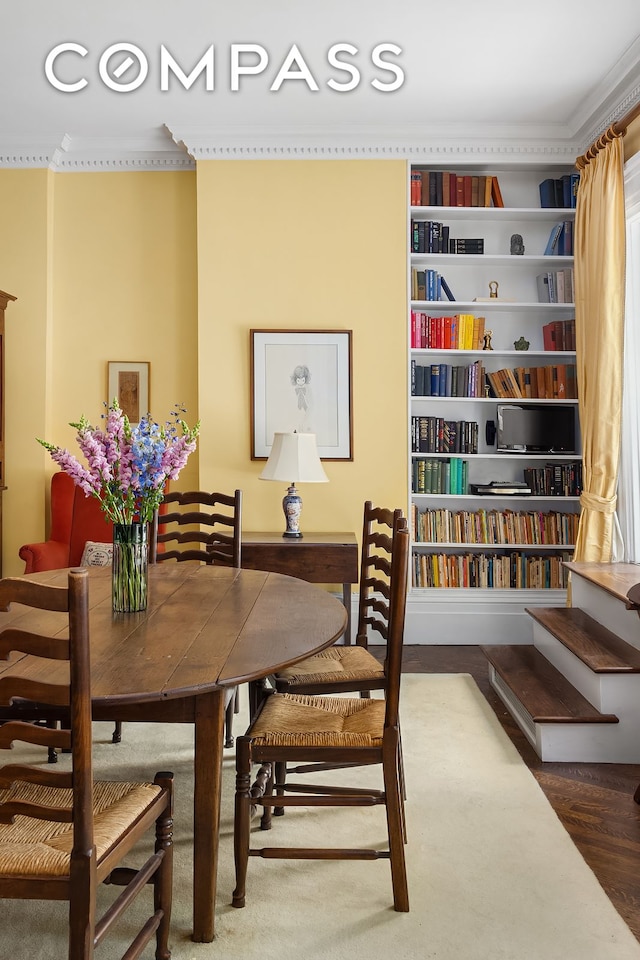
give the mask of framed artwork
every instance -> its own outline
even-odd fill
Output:
[[[266,459],[270,455],[274,432],[315,432],[320,458],[326,460],[352,460],[352,359],[351,350],[352,332],[348,330],[251,330],[251,457],[255,460]]]
[[[138,423],[143,416],[149,412],[149,362],[135,362],[109,361],[108,366],[108,401],[109,405],[115,398],[132,424]]]

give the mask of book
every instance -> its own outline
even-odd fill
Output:
[[[484,207],[490,207],[491,205],[492,191],[493,187],[492,185],[493,177],[488,175],[487,174],[485,184]]]
[[[537,284],[538,300],[541,303],[548,303],[552,302],[550,288],[550,273],[544,273],[537,275],[536,280]]]
[[[420,205],[422,201],[422,175],[421,171],[411,170],[411,193],[410,200],[412,206]]]
[[[450,238],[448,252],[455,254],[484,254],[484,238]]]
[[[455,301],[455,298],[450,288],[443,276],[440,277],[440,282],[442,290],[447,297],[449,301]]]
[[[497,177],[492,175],[491,180],[491,197],[493,201],[494,206],[502,208],[504,204],[502,196]]]
[[[559,242],[564,228],[564,222],[557,222],[552,228],[544,252],[544,256],[558,254],[559,250],[558,249]]]
[[[442,175],[442,205],[446,206],[450,206],[450,181],[452,174],[446,170]]]
[[[463,175],[463,205],[469,208],[472,204],[472,179],[471,175]]]
[[[542,208],[556,207],[556,197],[555,180],[552,178],[547,178],[540,183],[539,186],[540,204]]]

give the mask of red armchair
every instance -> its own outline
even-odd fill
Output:
[[[112,543],[112,524],[106,520],[99,503],[94,497],[86,496],[67,473],[60,471],[51,477],[51,527],[49,541],[22,545],[18,554],[25,562],[25,574],[79,565],[87,541]]]

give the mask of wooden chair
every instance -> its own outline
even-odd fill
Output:
[[[386,668],[368,649],[369,634],[374,631],[386,645],[388,639],[390,604],[390,583],[393,536],[402,517],[401,509],[391,510],[374,506],[370,500],[364,504],[364,513],[360,568],[359,607],[356,640],[355,645],[337,645],[279,672],[274,679],[277,691],[283,693],[322,695],[330,693],[358,692],[363,696],[374,690],[385,689],[387,681]]]
[[[152,531],[150,557],[152,562],[199,560],[208,564],[217,564],[233,567],[241,567],[241,540],[242,490],[236,489],[233,495],[196,491],[168,493],[164,498],[167,513],[157,515]],[[226,709],[225,730],[225,747],[232,747],[234,743],[232,728],[234,712],[238,712],[238,691],[232,689]]]
[[[86,569],[71,569],[67,589],[16,578],[0,580],[0,609],[7,611],[14,602],[40,611],[31,616],[21,607],[0,634],[0,658],[7,660],[14,650],[21,654],[10,674],[0,677],[0,702],[9,705],[14,697],[70,710],[70,729],[49,729],[16,719],[0,726],[0,749],[10,749],[14,741],[71,748],[72,772],[54,771],[39,764],[8,763],[0,767],[0,898],[68,900],[69,904],[69,960],[90,960],[116,918],[150,882],[153,886],[153,907],[125,954],[127,960],[135,960],[155,934],[157,960],[169,960],[168,938],[172,899],[172,773],[157,773],[154,783],[92,782],[89,618],[88,613],[88,575]],[[121,861],[155,824],[155,851],[140,869],[118,867]],[[100,918],[96,918],[96,891],[101,882],[127,887]],[[20,677],[20,660],[25,655],[44,658],[42,673],[48,680],[32,681]],[[29,936],[29,911],[25,908],[24,936]],[[45,628],[50,631],[46,635],[29,631]]]
[[[405,829],[401,776],[399,721],[399,699],[409,551],[409,539],[405,518],[397,518],[394,529],[389,589],[388,645],[386,671],[387,682],[385,698],[312,697],[274,692],[267,697],[245,736],[238,738],[236,746],[236,790],[234,835],[236,882],[232,904],[237,907],[245,906],[248,857],[312,859],[390,859],[394,902],[396,911],[408,911],[409,905],[404,853]],[[251,806],[258,805],[266,811],[276,806],[369,806],[373,804],[385,804],[388,830],[388,850],[329,848],[250,848]],[[273,771],[284,768],[290,761],[346,767],[379,764],[382,769],[384,790],[374,790],[367,787],[335,787],[274,781]],[[250,784],[252,763],[263,764],[257,778],[265,783],[264,793]],[[263,817],[262,828],[270,828],[271,821]]]

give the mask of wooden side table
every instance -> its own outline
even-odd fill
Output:
[[[344,643],[351,644],[351,585],[358,582],[359,548],[354,533],[305,533],[301,539],[284,538],[281,533],[267,532],[242,532],[241,563],[243,568],[269,571],[296,577],[314,583],[343,583],[343,602],[347,610],[347,625]]]

